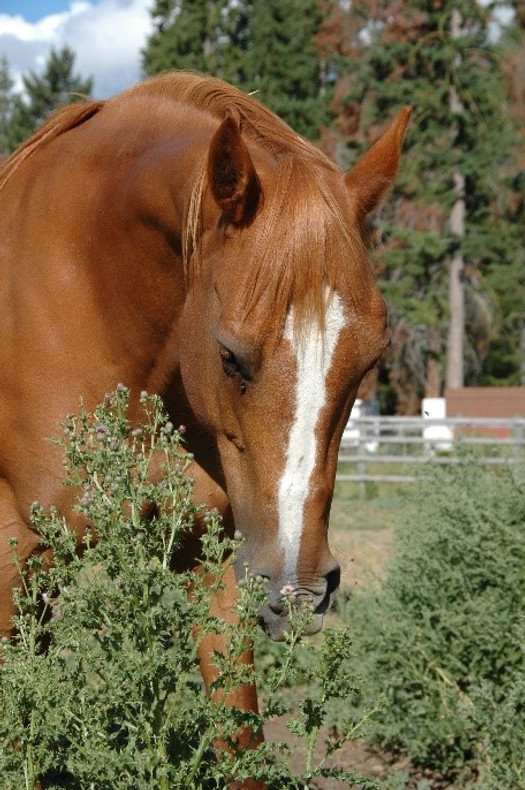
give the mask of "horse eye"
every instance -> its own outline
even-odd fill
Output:
[[[223,346],[220,346],[220,353],[222,365],[225,374],[231,377],[239,372],[239,367],[235,355],[230,350]]]
[[[240,379],[239,386],[241,394],[246,393],[248,375],[242,362],[237,359],[233,352],[220,344],[220,353],[223,370],[228,377],[238,376]]]

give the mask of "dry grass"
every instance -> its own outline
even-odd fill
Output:
[[[341,565],[342,571],[341,587],[345,590],[352,590],[357,585],[377,583],[383,574],[389,559],[396,520],[400,518],[406,505],[402,497],[396,495],[363,499],[356,498],[356,488],[346,484],[337,484],[334,497],[330,523],[330,544]]]

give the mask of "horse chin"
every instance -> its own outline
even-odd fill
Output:
[[[280,642],[285,641],[286,636],[291,630],[290,622],[287,616],[274,614],[268,606],[264,606],[260,611],[259,622],[262,629],[273,641]],[[301,633],[304,637],[314,635],[321,631],[323,627],[323,614],[312,614],[311,618]]]

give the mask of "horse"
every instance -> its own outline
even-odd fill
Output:
[[[362,377],[376,363],[389,341],[385,303],[377,287],[366,243],[365,220],[394,182],[410,108],[402,108],[385,133],[346,174],[341,172],[325,155],[252,97],[219,80],[191,73],[171,72],[149,79],[108,100],[74,104],[60,110],[9,158],[0,172],[0,629],[8,636],[13,612],[11,589],[18,582],[8,541],[15,537],[22,562],[44,551],[30,521],[31,502],[67,514],[81,541],[82,527],[71,513],[74,493],[63,485],[60,449],[47,441],[82,400],[89,409],[122,381],[132,392],[131,413],[139,414],[139,392],[159,393],[174,424],[184,423],[197,501],[218,508],[226,531],[244,537],[234,569],[227,570],[225,589],[217,595],[216,609],[225,619],[235,620],[236,579],[246,566],[265,581],[266,601],[260,612],[261,625],[274,640],[284,638],[289,599],[312,609],[309,633],[317,633],[339,583],[340,569],[329,549],[327,531],[340,439]],[[220,647],[220,637],[209,637],[200,647],[201,670],[208,689],[215,676],[211,653]],[[240,689],[234,703],[251,710],[257,709],[255,688]],[[192,542],[177,557],[177,566],[185,569],[199,560]]]

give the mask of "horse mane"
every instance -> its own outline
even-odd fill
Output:
[[[123,94],[134,96],[147,95],[189,104],[222,120],[229,115],[235,118],[244,137],[272,155],[276,162],[276,180],[271,194],[265,196],[265,221],[257,223],[249,277],[238,283],[238,300],[243,303],[245,320],[249,322],[256,306],[267,305],[271,314],[279,316],[284,320],[293,298],[294,330],[299,338],[312,319],[323,328],[326,309],[327,287],[334,289],[342,266],[351,266],[351,260],[360,261],[367,258],[365,247],[357,228],[352,227],[322,175],[339,172],[334,163],[316,147],[299,135],[255,98],[220,80],[189,72],[167,72],[138,84]],[[199,264],[199,241],[201,230],[201,205],[206,180],[204,162],[195,180],[186,225],[187,235],[184,241],[184,254],[187,276],[191,278]],[[357,289],[353,299],[359,300]]]
[[[104,106],[105,102],[101,101],[88,101],[68,105],[58,110],[31,136],[3,163],[0,173],[0,191],[23,162],[27,160],[41,145],[80,125],[91,118]]]
[[[190,72],[168,72],[150,78],[106,101],[91,101],[69,105],[59,110],[16,151],[10,156],[0,171],[0,191],[24,161],[44,144],[87,121],[108,105],[146,96],[190,105],[221,120],[229,115],[237,119],[243,136],[270,154],[276,160],[276,181],[272,194],[265,196],[265,223],[257,223],[253,254],[255,276],[247,280],[239,297],[243,300],[247,320],[257,304],[267,305],[274,315],[285,316],[293,299],[294,309],[294,326],[300,337],[304,327],[313,317],[321,327],[324,323],[327,287],[334,289],[341,267],[366,258],[366,251],[358,229],[352,227],[323,177],[328,173],[338,173],[337,167],[325,154],[290,128],[286,123],[251,96],[221,80]],[[186,224],[186,237],[183,242],[186,273],[190,278],[198,265],[201,228],[201,208],[206,179],[204,161],[193,187]],[[355,300],[360,300],[356,289]]]
[[[123,95],[140,95],[157,96],[185,103],[209,113],[221,120],[230,115],[238,121],[242,133],[262,148],[271,152],[277,159],[291,151],[320,166],[333,170],[335,166],[324,154],[290,128],[283,120],[257,101],[254,94],[247,94],[235,87],[219,79],[188,71],[165,72],[165,73],[149,78],[127,90]]]

